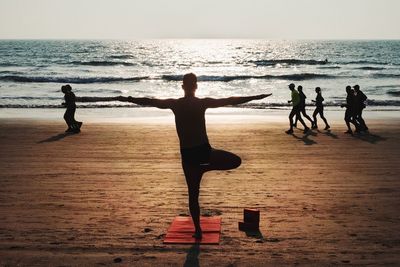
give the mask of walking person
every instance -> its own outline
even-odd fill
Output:
[[[207,135],[205,117],[205,113],[208,108],[216,108],[229,105],[235,105],[245,103],[254,100],[264,99],[272,94],[265,94],[242,97],[232,97],[216,99],[214,98],[200,98],[196,97],[197,83],[197,78],[194,73],[184,74],[182,87],[184,94],[183,98],[173,99],[159,99],[147,98],[125,97],[117,97],[116,100],[134,103],[140,105],[151,106],[163,109],[171,109],[175,116],[175,121],[177,133],[179,138],[182,166],[188,188],[189,202],[189,208],[195,228],[195,232],[193,236],[197,239],[202,239],[202,231],[200,223],[200,208],[199,201],[200,185],[203,174],[208,171],[215,170],[228,170],[238,168],[241,164],[241,158],[233,153],[227,151],[216,149],[211,146]]]
[[[64,114],[64,119],[68,127],[68,129],[64,132],[71,133],[79,133],[83,122],[79,122],[75,120],[76,102],[75,104],[76,100],[75,94],[72,92],[72,88],[69,84],[61,86],[61,90],[64,94],[64,98],[65,102],[61,104],[66,107],[66,110]]]
[[[297,89],[298,89],[300,100],[299,109],[301,114],[311,122],[311,125],[313,125],[313,121],[310,116],[307,115],[306,112],[305,108],[306,106],[305,102],[306,96],[303,92],[303,88],[300,84]],[[298,127],[297,126],[298,117],[296,116],[294,124],[294,127]]]
[[[325,117],[324,116],[324,107],[323,103],[324,99],[322,96],[321,89],[320,87],[316,87],[315,92],[317,93],[316,100],[311,100],[315,103],[316,107],[313,113],[314,123],[312,127],[313,129],[317,129],[318,128],[317,121],[317,115],[319,114],[321,118],[324,122],[325,123],[325,127],[324,130],[328,130],[330,127]]]
[[[292,104],[292,109],[289,115],[289,120],[290,128],[285,132],[288,134],[292,134],[293,132],[293,128],[294,124],[293,122],[293,118],[296,114],[296,116],[300,122],[304,127],[303,133],[308,133],[309,129],[302,118],[300,114],[300,97],[298,92],[295,88],[295,84],[292,83],[288,86],[291,91],[291,98],[292,99],[287,102]]]
[[[363,118],[362,119],[362,114],[363,110],[366,106],[367,96],[360,90],[360,86],[358,85],[356,85],[352,88],[354,88],[355,96],[354,106],[355,108],[355,119],[359,125],[360,126],[359,129],[361,131],[368,131],[368,128]]]
[[[347,128],[346,134],[353,134],[350,124],[351,122],[355,127],[355,131],[359,133],[359,126],[355,119],[355,114],[354,105],[355,99],[354,90],[350,87],[352,86],[346,86],[346,91],[347,95],[346,100],[346,104],[342,104],[341,107],[345,107],[346,108],[344,120],[345,120]]]

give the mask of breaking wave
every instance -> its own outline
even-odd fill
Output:
[[[9,75],[4,76],[0,76],[0,81],[16,82],[27,83],[63,83],[82,84],[101,83],[124,82],[131,82],[143,80],[149,77],[130,77],[126,78],[122,77],[49,77],[45,76],[41,77],[42,76],[32,77],[27,76]]]

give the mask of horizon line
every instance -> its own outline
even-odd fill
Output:
[[[399,38],[273,38],[253,37],[255,38],[247,37],[148,37],[126,38],[80,38],[76,37],[58,38],[59,37],[51,38],[44,37],[36,38],[23,37],[21,38],[1,38],[0,36],[0,40],[119,40],[123,40],[127,41],[134,40],[260,40],[283,41],[344,41],[396,41],[400,40],[400,36]]]

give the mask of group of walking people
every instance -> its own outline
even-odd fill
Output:
[[[311,122],[311,129],[318,129],[317,115],[319,115],[325,124],[324,130],[330,129],[328,122],[324,115],[324,105],[323,103],[324,99],[322,95],[320,86],[315,88],[316,96],[315,100],[311,101],[315,103],[315,109],[311,118],[306,112],[306,96],[303,91],[303,87],[299,85],[296,91],[295,84],[292,83],[288,85],[291,92],[291,99],[287,102],[292,104],[292,109],[289,115],[289,120],[290,128],[285,132],[288,134],[293,134],[293,128],[298,126],[297,125],[298,120],[304,127],[303,133],[307,133],[310,129],[303,120],[302,116]],[[352,87],[350,85],[346,87],[347,96],[346,99],[346,103],[341,105],[341,107],[346,107],[345,118],[347,129],[346,134],[353,134],[353,130],[351,129],[350,122],[354,125],[356,134],[365,131],[369,131],[362,116],[362,112],[366,105],[367,96],[360,90],[359,84]]]

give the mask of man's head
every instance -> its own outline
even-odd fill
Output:
[[[302,92],[303,87],[300,85],[297,87],[297,90],[300,92]]]
[[[321,88],[320,87],[316,87],[315,90],[316,93],[320,93],[321,92]]]
[[[346,86],[346,91],[347,93],[351,93],[352,89],[351,86],[347,85],[349,86]]]
[[[353,87],[356,92],[358,92],[360,90],[360,86],[358,85],[354,85]]]
[[[72,89],[72,88],[68,83],[67,85],[63,85],[61,88],[61,91],[64,93],[70,92]]]
[[[197,88],[197,79],[196,75],[192,73],[188,73],[183,76],[183,80],[182,89],[186,92],[194,92]]]
[[[288,84],[290,85],[288,86],[290,90],[294,90],[295,88],[295,84],[291,83],[292,84]]]

